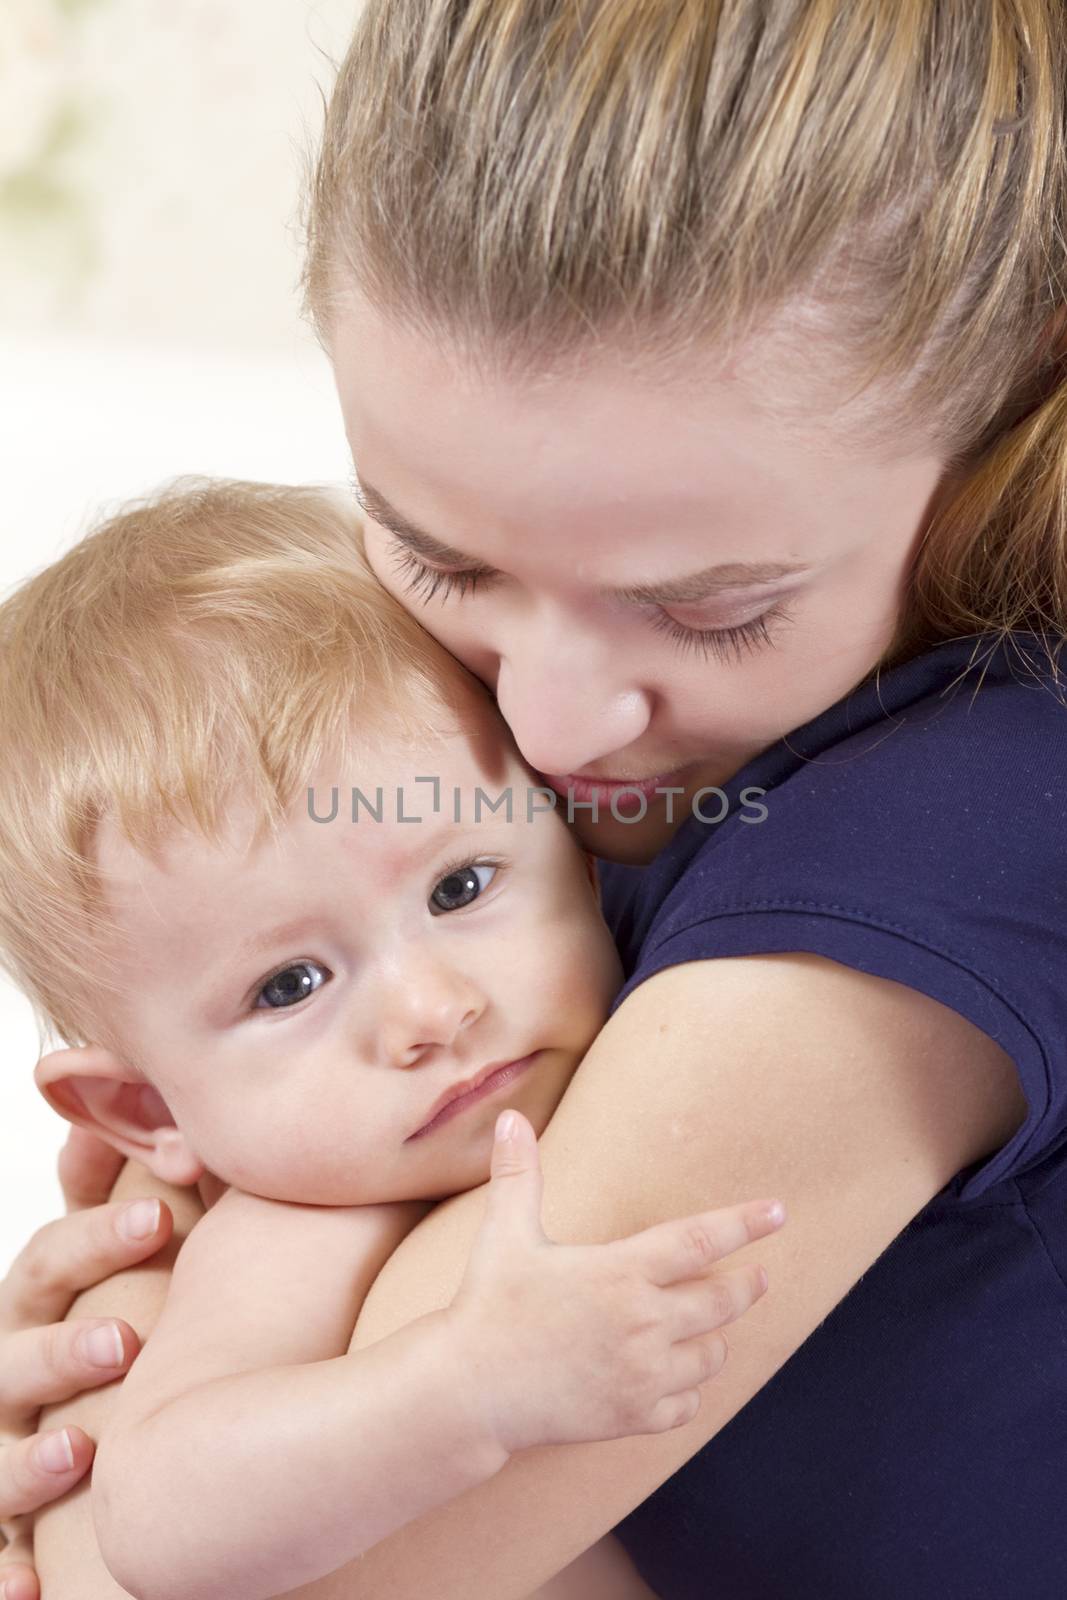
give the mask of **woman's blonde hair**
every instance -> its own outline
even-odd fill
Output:
[[[886,664],[948,636],[1023,628],[1067,634],[1067,358],[1067,324],[1055,320],[1067,304],[1067,25],[1061,0],[504,0],[367,0],[329,103],[321,152],[309,191],[305,295],[327,345],[337,300],[355,283],[382,309],[507,363],[534,366],[595,339],[621,335],[663,358],[702,339],[739,338],[777,311],[793,316],[800,349],[844,356],[861,383],[881,377],[889,415],[866,414],[864,438],[921,439],[944,450],[954,487],[932,519],[910,576],[910,590]]]
[[[107,963],[119,934],[107,911],[92,847],[97,823],[107,814],[136,848],[149,853],[173,826],[194,828],[216,843],[223,837],[228,802],[235,793],[251,804],[255,839],[276,828],[324,756],[344,761],[364,734],[384,727],[422,737],[483,691],[378,582],[362,557],[358,526],[344,498],[311,488],[188,479],[120,512],[0,604],[0,962],[33,1002],[43,1049],[42,1023],[67,1042],[121,1045],[110,1028],[108,995],[117,991]]]

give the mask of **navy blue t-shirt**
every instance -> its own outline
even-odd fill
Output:
[[[947,642],[861,686],[757,757],[701,804],[718,823],[688,818],[649,868],[601,865],[605,912],[621,949],[626,981],[614,1004],[655,972],[686,961],[772,952],[807,951],[920,990],[969,1019],[1013,1058],[1029,1108],[1024,1123],[1004,1146],[956,1175],[896,1239],[780,1371],[701,1451],[615,1528],[650,1587],[670,1600],[1066,1600],[1067,1576],[1067,680],[1053,677],[1041,639],[1019,632],[1002,642],[987,634]]]

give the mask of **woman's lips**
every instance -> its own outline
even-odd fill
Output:
[[[433,1130],[460,1112],[508,1085],[531,1065],[539,1052],[535,1052],[505,1064],[494,1072],[473,1090],[448,1102],[433,1118],[404,1141],[409,1142]]]
[[[595,799],[608,806],[614,796],[619,795],[616,805],[618,809],[626,809],[629,796],[629,809],[637,809],[639,794],[647,801],[653,800],[657,790],[672,788],[681,789],[684,784],[679,781],[686,769],[678,769],[674,772],[640,779],[589,777],[571,774],[564,775],[542,774],[546,783],[564,799],[571,793],[576,802],[589,802]]]

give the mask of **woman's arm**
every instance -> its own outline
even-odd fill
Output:
[[[659,1596],[644,1582],[623,1546],[613,1534],[606,1534],[573,1562],[536,1591],[526,1600],[660,1600]]]
[[[358,1563],[299,1591],[300,1600],[453,1600],[523,1600],[623,1518],[721,1429],[788,1359],[916,1214],[960,1170],[1003,1144],[1024,1120],[1023,1096],[1010,1058],[973,1024],[919,992],[810,954],[713,959],[669,969],[644,983],[627,998],[596,1040],[540,1141],[546,1183],[545,1228],[554,1238],[592,1241],[745,1194],[777,1194],[787,1207],[788,1227],[758,1247],[772,1285],[766,1297],[730,1332],[731,1357],[692,1423],[667,1435],[532,1450],[509,1462],[495,1478],[380,1543]],[[354,1343],[368,1343],[450,1298],[458,1281],[485,1196],[481,1188],[447,1201],[415,1228],[382,1270],[358,1319]],[[716,1600],[715,1573],[707,1574],[706,1593]]]
[[[607,1532],[714,1436],[781,1367],[905,1226],[956,1172],[1001,1145],[1022,1121],[1024,1106],[1015,1070],[1005,1052],[958,1014],[910,988],[807,954],[715,959],[667,969],[628,996],[589,1051],[541,1140],[545,1231],[561,1242],[602,1242],[661,1220],[756,1194],[777,1194],[786,1206],[790,1226],[758,1247],[773,1287],[730,1336],[731,1356],[691,1423],[666,1435],[533,1449],[512,1460],[489,1482],[409,1525],[339,1572],[295,1592],[303,1600],[455,1600],[524,1600]],[[485,1204],[485,1186],[444,1202],[406,1238],[371,1287],[352,1344],[358,1349],[450,1301],[458,1287]],[[91,1528],[68,1519],[63,1535],[42,1547],[55,1583],[42,1572],[43,1600],[101,1600],[120,1591],[85,1584],[97,1561]],[[48,1511],[43,1532],[49,1536],[62,1507]],[[131,1305],[128,1315],[143,1331],[144,1311]]]

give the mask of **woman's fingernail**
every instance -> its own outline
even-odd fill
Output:
[[[124,1363],[124,1350],[120,1331],[114,1323],[84,1331],[76,1340],[76,1351],[95,1366],[110,1368],[120,1366]]]
[[[120,1214],[118,1221],[119,1230],[128,1240],[143,1239],[149,1236],[158,1228],[160,1216],[159,1200],[140,1200],[130,1206]]]
[[[34,1448],[34,1456],[39,1465],[49,1472],[60,1473],[71,1470],[74,1465],[74,1457],[68,1430],[64,1430],[46,1435],[37,1442]]]

